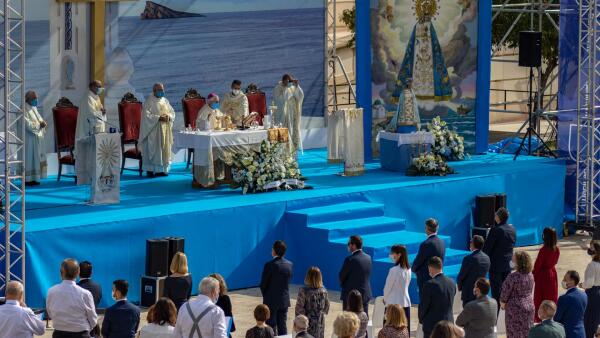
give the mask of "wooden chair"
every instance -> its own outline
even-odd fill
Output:
[[[184,125],[186,128],[190,125],[192,129],[196,129],[196,120],[198,116],[199,112],[206,103],[206,99],[199,94],[195,89],[189,89],[182,100],[182,104],[184,120]],[[188,153],[187,160],[186,169],[189,168],[194,150],[193,148],[188,148]]]
[[[75,166],[75,158],[73,152],[75,145],[75,137],[78,112],[78,107],[74,106],[67,98],[63,97],[58,102],[54,108],[52,109],[54,122],[55,140],[55,150],[57,154],[58,162],[58,174],[57,181],[60,181],[62,174],[62,167],[65,165]],[[74,177],[76,183],[77,183],[77,179],[76,175],[63,175],[69,177]],[[65,155],[62,153],[68,153]]]
[[[142,109],[142,103],[137,100],[131,93],[127,93],[118,105],[119,123],[122,135],[121,134],[122,157],[121,175],[125,169],[126,170],[138,171],[140,178],[143,173],[142,168],[143,160],[141,152],[138,147],[138,142],[140,130]],[[125,168],[125,163],[127,158],[139,161],[139,165],[138,169],[131,169]],[[133,147],[125,148],[126,145],[133,145]]]
[[[246,93],[248,100],[249,108],[249,112],[256,112],[259,114],[258,121],[261,126],[263,125],[263,119],[267,112],[267,105],[266,94],[259,90]]]

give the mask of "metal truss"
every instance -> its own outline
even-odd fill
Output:
[[[7,283],[13,279],[25,283],[25,189],[24,144],[25,128],[23,107],[25,98],[24,91],[25,41],[24,0],[0,0],[0,54],[2,52],[0,72],[0,196],[2,203],[2,211],[0,215],[0,294],[4,294]]]
[[[325,111],[326,113],[338,110],[338,106],[342,104],[339,99],[340,93],[338,87],[343,86],[347,86],[350,103],[356,103],[356,93],[348,74],[341,59],[337,54],[337,23],[338,19],[337,4],[336,0],[325,0],[325,64],[324,74],[325,100]],[[341,73],[344,76],[341,84],[336,77]]]

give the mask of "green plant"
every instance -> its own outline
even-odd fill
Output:
[[[351,39],[347,42],[347,47],[352,48],[355,46],[356,36],[356,7],[354,6],[353,5],[352,9],[345,9],[342,13],[340,19],[351,32]]]

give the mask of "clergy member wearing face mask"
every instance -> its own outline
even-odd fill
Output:
[[[102,325],[101,333],[104,338],[134,338],[137,332],[140,320],[140,311],[138,307],[127,301],[128,283],[126,280],[116,280],[113,282],[112,297],[115,302],[111,307],[107,308]]]
[[[585,338],[586,336],[584,324],[584,315],[588,301],[587,296],[584,291],[578,288],[580,277],[578,272],[573,270],[569,270],[565,274],[561,283],[562,287],[567,290],[566,293],[558,298],[556,314],[555,313],[554,319],[556,322],[561,323],[564,327],[567,338]]]
[[[89,89],[84,95],[80,102],[77,120],[75,140],[83,139],[91,135],[105,132],[106,112],[101,102],[100,97],[104,91],[101,81],[95,80],[89,84]]]
[[[44,148],[44,140],[47,124],[37,109],[38,103],[37,95],[35,91],[28,91],[25,95],[25,116],[24,114],[26,133],[25,138],[26,142],[25,155],[25,185],[30,186],[39,185],[41,179],[46,177],[47,163]]]
[[[497,309],[498,305],[494,299],[487,297],[490,289],[490,284],[488,280],[484,278],[480,278],[475,281],[472,291],[474,299],[466,304],[456,320],[456,324],[464,328],[465,332],[465,338],[494,338],[494,327],[497,321]],[[471,291],[464,288],[463,293]]]
[[[237,125],[237,126],[241,126],[244,118],[249,115],[249,104],[246,95],[242,93],[241,88],[242,82],[239,80],[234,80],[231,85],[231,91],[224,94],[222,99],[221,106],[221,111],[231,117],[233,123]]]
[[[208,152],[209,156],[205,164],[201,165],[195,161],[193,168],[193,177],[194,175],[193,187],[200,188],[217,188],[216,181],[224,179],[225,173],[225,165],[223,161],[213,156],[214,156],[214,148],[213,151]],[[207,98],[207,104],[203,106],[198,115],[195,125],[204,130],[211,130],[216,128],[220,122],[220,118],[224,116],[220,109],[220,99],[218,95],[214,93],[210,93]]]
[[[200,293],[196,298],[185,303],[181,308],[178,313],[175,330],[173,337],[178,338],[198,337],[209,338],[227,338],[227,326],[223,310],[215,304],[219,296],[219,282],[214,278],[210,277],[206,277],[201,281],[199,289]]]
[[[153,87],[153,92],[144,104],[142,114],[142,120],[140,129],[139,144],[143,159],[142,165],[142,169],[147,171],[147,177],[162,176],[167,176],[170,168],[172,157],[173,135],[172,128],[175,117],[175,113],[173,108],[165,97],[165,92],[164,85],[160,83],[156,83]]]
[[[274,123],[279,124],[288,129],[290,138],[288,143],[290,147],[290,151],[302,150],[302,147],[300,131],[302,108],[304,98],[304,94],[299,82],[297,79],[293,79],[291,75],[285,74],[280,82],[275,86],[274,93],[274,99],[277,109],[274,115]]]

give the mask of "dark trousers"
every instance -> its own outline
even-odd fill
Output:
[[[500,298],[502,287],[502,285],[504,281],[510,273],[510,271],[500,272],[495,272],[491,271],[489,272],[490,280],[492,297],[497,301],[498,309],[498,313],[500,309]]]
[[[272,309],[270,318],[265,322],[273,329],[276,336],[278,335],[282,336],[287,334],[287,318],[288,308],[284,308],[282,309]]]
[[[55,330],[52,335],[52,338],[88,338],[92,337],[90,336],[89,332],[85,331],[79,332],[67,332],[65,331]]]
[[[587,338],[593,338],[595,333],[597,329],[600,324],[600,286],[595,286],[589,289],[586,289],[586,293],[588,298],[588,303],[585,311],[584,318],[584,324]]]
[[[410,311],[411,307],[405,307],[403,308],[407,319],[407,326],[409,333],[409,337],[410,335],[411,329],[410,322]]]

